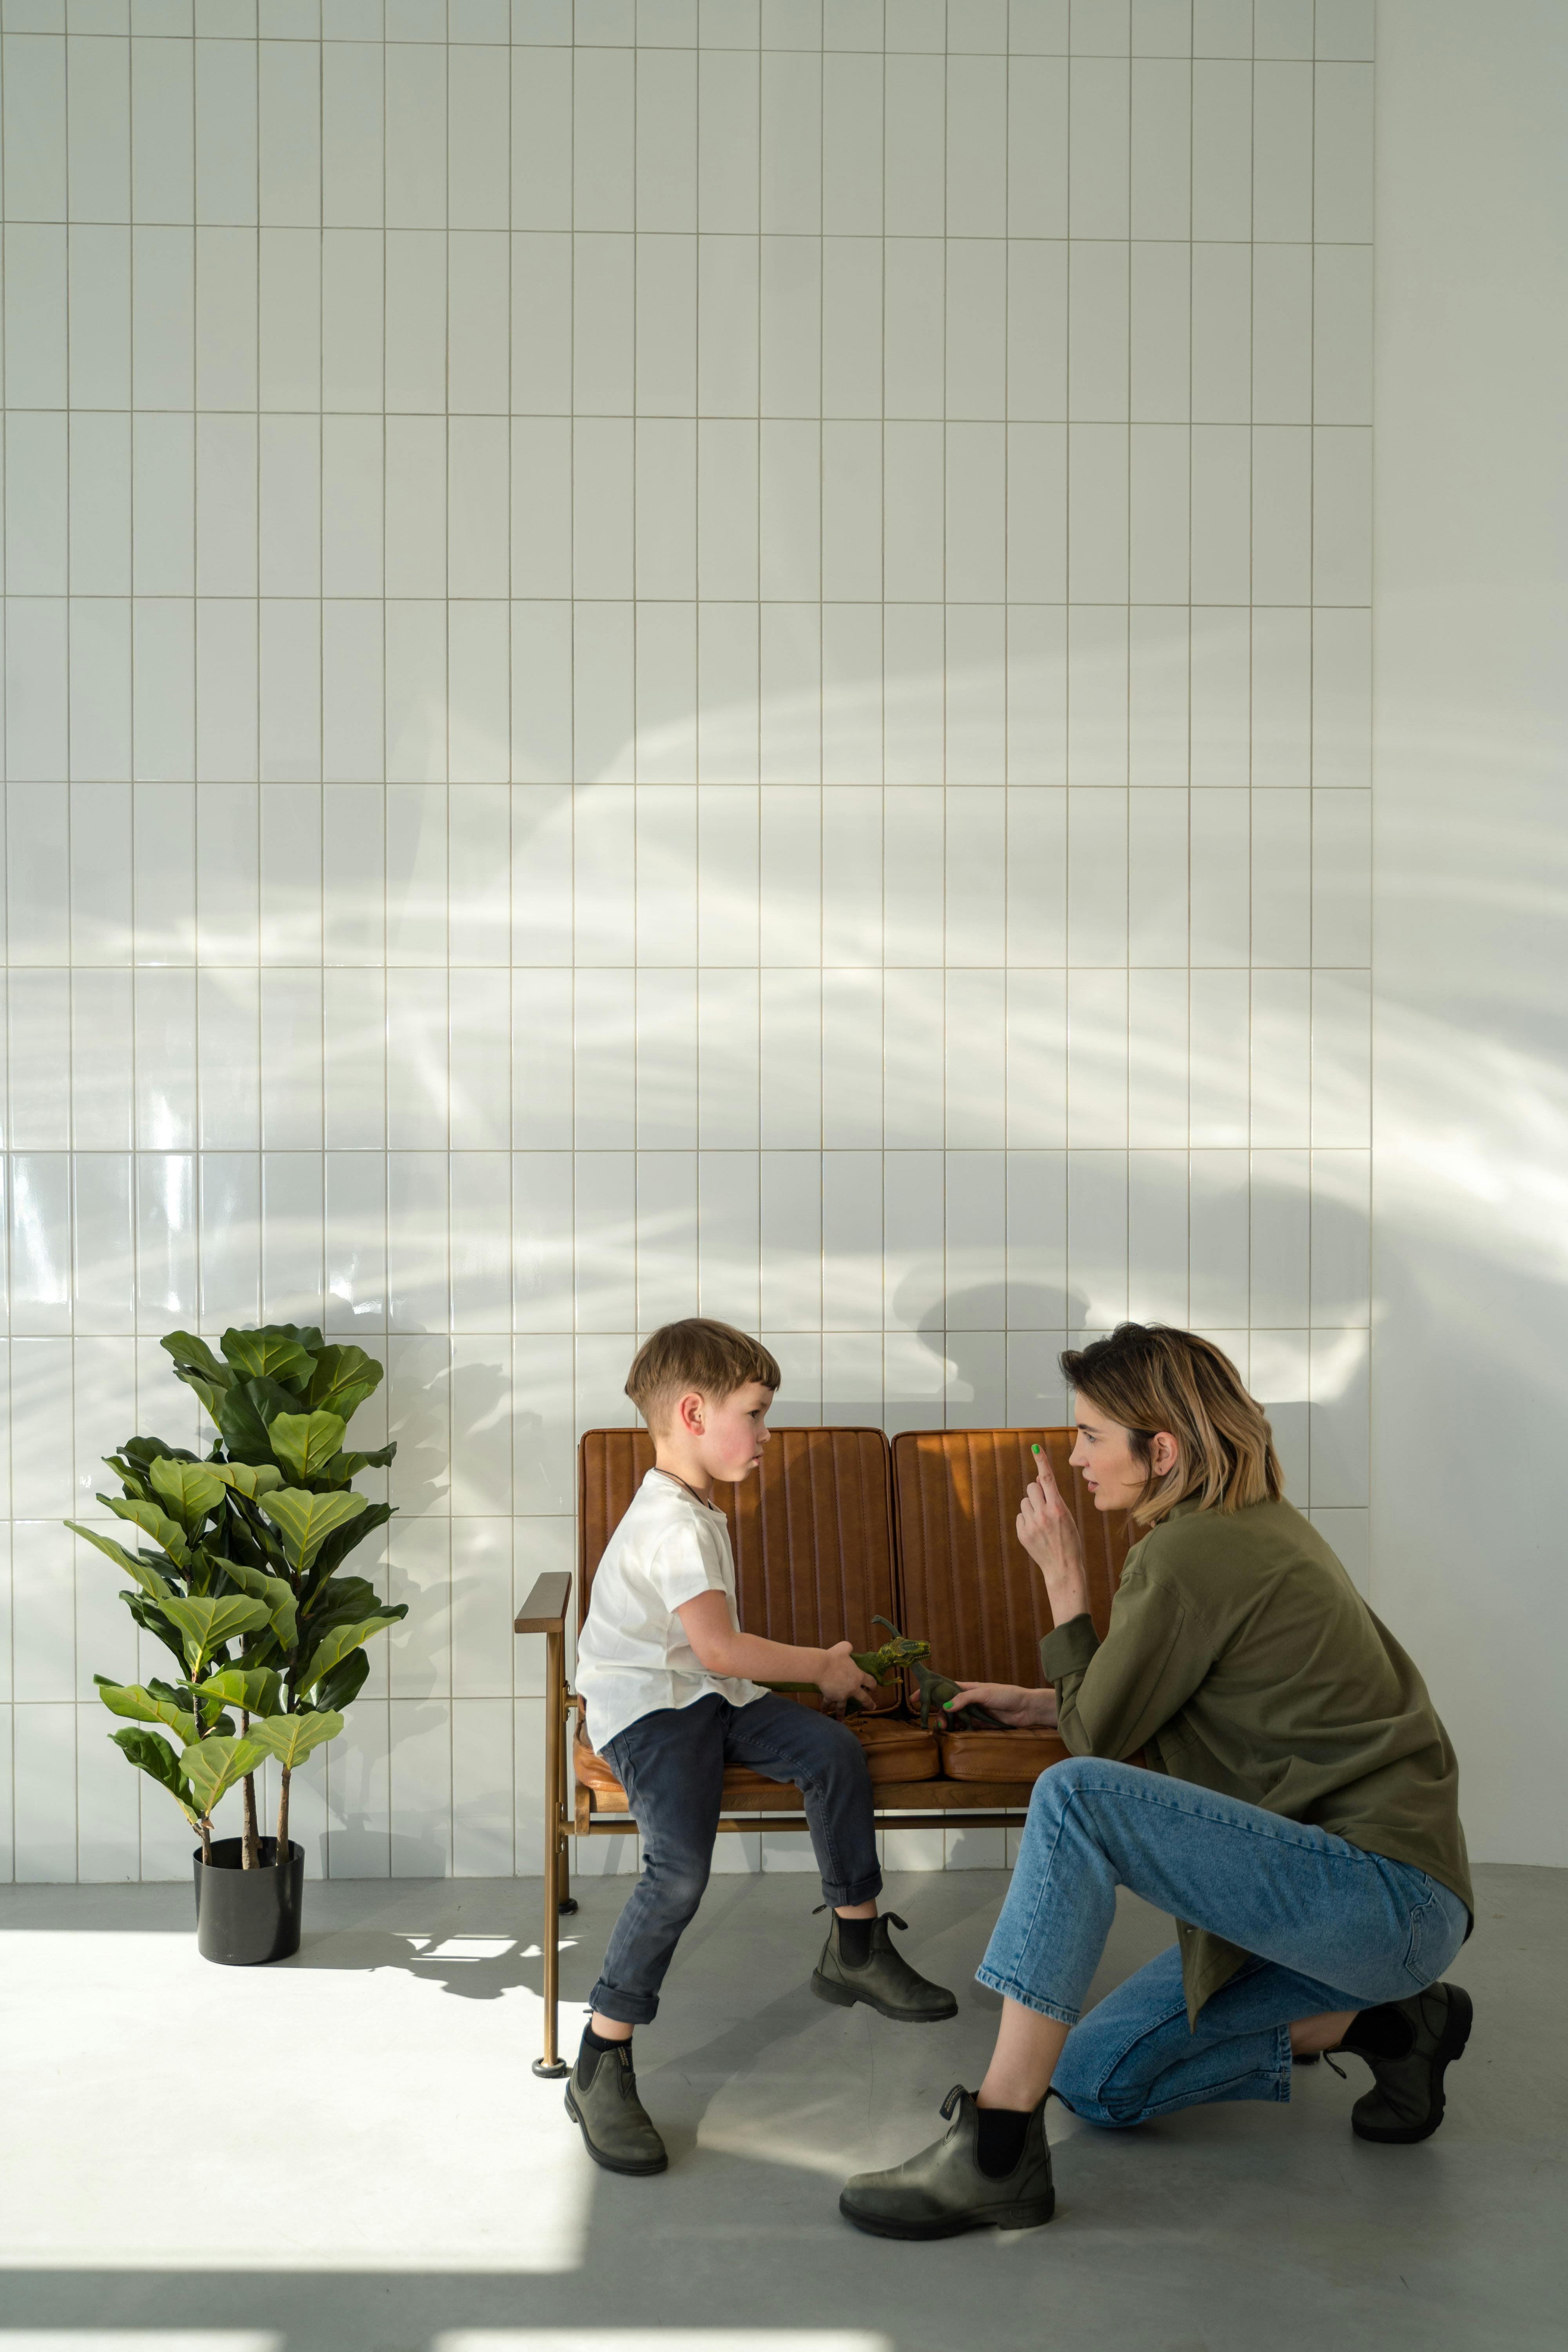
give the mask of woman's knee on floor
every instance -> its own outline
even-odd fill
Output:
[[[1137,2063],[1137,2052],[1121,2052],[1118,2038],[1094,2029],[1093,2013],[1070,2032],[1054,2072],[1052,2088],[1070,2111],[1083,2119],[1105,2128],[1129,2128],[1143,2119],[1150,2089]]]

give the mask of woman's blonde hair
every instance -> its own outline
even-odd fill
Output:
[[[1063,1372],[1076,1391],[1129,1432],[1135,1457],[1146,1467],[1146,1484],[1130,1515],[1136,1523],[1151,1527],[1183,1501],[1193,1500],[1200,1510],[1237,1511],[1258,1502],[1281,1498],[1283,1482],[1268,1418],[1245,1388],[1234,1365],[1221,1350],[1196,1334],[1167,1326],[1127,1323],[1082,1349],[1068,1349],[1059,1357]],[[1163,1431],[1173,1436],[1179,1452],[1173,1467],[1162,1477],[1152,1466],[1152,1437]]]

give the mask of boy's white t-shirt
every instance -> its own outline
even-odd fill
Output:
[[[597,1752],[637,1719],[658,1709],[681,1709],[713,1692],[738,1707],[767,1695],[762,1685],[746,1679],[715,1675],[703,1667],[689,1643],[678,1609],[709,1590],[725,1593],[731,1622],[739,1631],[733,1563],[727,1523],[720,1510],[704,1507],[680,1482],[656,1468],[649,1471],[605,1548],[594,1579],[588,1614],[578,1637],[575,1685],[585,1705],[589,1740]]]

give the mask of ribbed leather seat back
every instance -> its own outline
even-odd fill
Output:
[[[932,1663],[954,1677],[1037,1685],[1040,1679],[1038,1643],[1053,1625],[1039,1571],[1017,1541],[1015,1526],[1020,1497],[1034,1474],[1031,1444],[1043,1444],[1058,1487],[1073,1510],[1084,1546],[1093,1622],[1102,1637],[1130,1539],[1124,1515],[1100,1517],[1079,1475],[1068,1466],[1077,1431],[1033,1429],[905,1433],[892,1445],[903,1632],[931,1643]]]
[[[877,1613],[896,1621],[891,1479],[888,1442],[881,1430],[858,1427],[774,1428],[757,1475],[737,1486],[716,1486],[714,1493],[729,1521],[735,1559],[741,1622],[747,1632],[788,1643],[822,1645],[847,1637],[859,1648],[878,1646],[886,1636],[871,1621]],[[586,1432],[579,1446],[579,1622],[605,1547],[653,1461],[653,1442],[643,1430],[605,1429]],[[883,1706],[898,1702],[896,1685],[880,1699]]]
[[[646,1474],[654,1465],[654,1442],[644,1428],[594,1429],[584,1433],[578,1446],[578,1624],[585,1615],[594,1575],[610,1537],[624,1516]]]

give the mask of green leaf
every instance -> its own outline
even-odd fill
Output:
[[[189,1696],[189,1685],[174,1685],[156,1677],[149,1677],[145,1687],[156,1697],[177,1708],[185,1707]],[[224,1712],[220,1702],[209,1700],[202,1703],[200,1711],[203,1730],[207,1731],[217,1730],[228,1735],[237,1728],[232,1719]]]
[[[286,1486],[260,1499],[259,1508],[282,1534],[288,1564],[300,1573],[309,1569],[328,1538],[367,1509],[367,1498],[356,1493],[341,1490],[320,1496]]]
[[[234,1378],[230,1368],[213,1353],[207,1343],[193,1334],[178,1330],[164,1336],[159,1344],[171,1357],[177,1371],[195,1371],[216,1390],[226,1389]]]
[[[119,1450],[144,1476],[149,1474],[153,1462],[160,1458],[194,1463],[197,1457],[187,1449],[174,1446],[156,1436],[144,1437],[138,1435],[124,1442]]]
[[[342,1448],[345,1424],[338,1413],[317,1409],[306,1415],[280,1414],[271,1423],[269,1433],[273,1454],[290,1472],[295,1482],[303,1485],[322,1475],[325,1466]]]
[[[155,1542],[178,1567],[184,1567],[188,1558],[188,1550],[184,1529],[155,1503],[133,1498],[117,1498],[100,1494],[96,1498],[117,1517],[138,1527]]]
[[[142,1499],[149,1499],[149,1487],[147,1480],[140,1470],[122,1455],[113,1454],[100,1458],[121,1480],[125,1494]]]
[[[314,1368],[312,1356],[288,1332],[275,1326],[246,1329],[231,1328],[223,1333],[220,1344],[224,1354],[241,1381],[268,1379],[288,1385],[310,1382]]]
[[[363,1686],[369,1674],[370,1661],[364,1647],[354,1650],[321,1676],[308,1705],[322,1711],[341,1710],[352,1702]]]
[[[193,1390],[209,1418],[221,1432],[223,1400],[229,1391],[218,1388],[197,1372],[176,1367],[175,1377]]]
[[[258,1630],[268,1622],[268,1612],[261,1602],[248,1598],[233,1597],[221,1599],[169,1599],[160,1603],[163,1612],[183,1636],[185,1658],[194,1675],[199,1669],[205,1658],[239,1634]]]
[[[208,1466],[160,1459],[152,1465],[150,1475],[152,1486],[187,1531],[222,1505],[224,1498],[224,1484]]]
[[[332,1485],[347,1485],[363,1467],[388,1467],[397,1453],[397,1443],[394,1440],[382,1449],[339,1452],[325,1466],[322,1474]]]
[[[383,1366],[356,1345],[340,1345],[322,1349],[317,1357],[308,1395],[310,1407],[334,1412],[346,1423],[383,1381]]]
[[[173,1657],[182,1676],[185,1675],[186,1664],[181,1637],[163,1613],[161,1602],[139,1593],[122,1591],[119,1596],[125,1603],[133,1621],[152,1639],[163,1645]]]
[[[110,1739],[138,1767],[168,1790],[181,1806],[193,1825],[198,1825],[202,1815],[199,1801],[172,1747],[155,1733],[141,1727],[110,1735]]]
[[[268,1751],[256,1738],[247,1735],[227,1738],[216,1737],[186,1746],[180,1759],[202,1811],[209,1818],[224,1795],[261,1761]]]
[[[298,1602],[292,1586],[283,1578],[274,1577],[238,1559],[231,1559],[222,1563],[231,1581],[265,1606],[269,1622],[284,1649],[292,1649],[297,1639]]]
[[[65,1524],[76,1534],[92,1545],[130,1575],[150,1599],[160,1603],[173,1593],[173,1588],[158,1571],[132,1555],[115,1540],[82,1524],[67,1520]]]
[[[320,1328],[286,1323],[267,1328],[275,1332],[279,1332],[300,1347],[312,1357],[319,1356],[324,1346],[323,1335]]]
[[[144,1685],[116,1685],[108,1677],[94,1675],[101,1701],[115,1715],[142,1723],[160,1723],[174,1730],[184,1746],[198,1736],[195,1713]]]
[[[296,1688],[301,1692],[308,1691],[367,1640],[395,1620],[388,1615],[335,1627],[324,1635],[305,1668],[297,1678]]]
[[[247,1711],[254,1717],[269,1717],[279,1714],[280,1676],[275,1669],[232,1667],[220,1670],[197,1686],[197,1696]]]
[[[221,1399],[217,1424],[231,1458],[248,1464],[271,1464],[273,1460],[268,1432],[271,1422],[279,1415],[297,1412],[300,1400],[290,1391],[268,1378],[237,1382]]]
[[[212,1475],[237,1495],[252,1501],[283,1485],[283,1475],[274,1461],[254,1463],[230,1463],[213,1465]]]
[[[323,1576],[331,1576],[346,1556],[377,1528],[386,1524],[394,1514],[394,1507],[384,1502],[376,1502],[327,1539],[318,1555],[317,1573]]]
[[[310,1621],[310,1628],[318,1638],[328,1625],[373,1615],[385,1606],[375,1586],[361,1576],[332,1576],[319,1583],[303,1607],[301,1614]]]
[[[313,1749],[337,1736],[343,1727],[342,1715],[326,1710],[313,1710],[306,1714],[280,1715],[253,1726],[250,1738],[264,1746],[269,1755],[291,1769],[302,1762]]]

